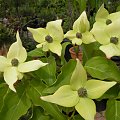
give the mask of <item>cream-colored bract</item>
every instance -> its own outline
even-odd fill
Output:
[[[70,85],[64,85],[59,88],[53,95],[43,96],[41,98],[42,100],[53,103],[63,106],[68,107],[74,107],[75,105],[75,108],[82,117],[86,120],[94,120],[94,119],[96,112],[96,107],[94,101],[91,99],[96,99],[100,97],[110,88],[116,84],[116,82],[107,82],[99,80],[91,79],[92,80],[87,80],[87,75],[85,70],[79,60],[77,58],[77,63],[71,78],[70,81]],[[88,95],[83,97],[78,95],[79,88],[83,88],[86,89]]]
[[[109,14],[109,12],[104,8],[104,4],[103,3],[97,12],[95,17],[95,21],[100,21],[105,23],[106,25],[106,20],[109,19],[109,20],[114,21],[118,19],[119,19],[120,15],[120,12],[117,12]]]
[[[120,12],[117,12],[109,14],[107,10],[103,7],[105,6],[103,4],[99,9],[96,15],[96,22],[95,22],[91,31],[94,36],[96,40],[97,41],[101,44],[100,49],[102,51],[106,54],[107,58],[111,58],[113,56],[120,56]],[[117,43],[111,42],[111,38],[114,37],[112,38],[117,38],[118,42]]]
[[[11,45],[7,54],[7,57],[1,56],[0,57],[0,72],[4,72],[4,78],[5,82],[9,85],[9,87],[12,91],[16,92],[15,88],[14,87],[14,83],[18,80],[22,79],[23,77],[23,73],[30,72],[30,71],[34,71],[48,64],[46,63],[41,62],[43,61],[38,60],[34,60],[26,62],[25,61],[27,57],[27,53],[25,49],[22,45],[22,43],[19,36],[19,35],[18,31],[16,35],[17,41]]]
[[[48,21],[46,28],[39,28],[35,29],[31,28],[28,27],[28,30],[32,33],[34,40],[38,42],[39,43],[41,43],[36,46],[38,47],[42,47],[43,49],[43,51],[49,51],[47,50],[53,51],[51,52],[58,54],[56,55],[61,56],[61,52],[62,48],[61,43],[62,42],[64,37],[63,30],[61,26],[62,22],[62,20],[57,20],[49,22]],[[49,36],[52,38],[52,42],[46,41],[46,37]]]
[[[86,12],[84,10],[83,12],[78,19],[74,22],[73,26],[73,30],[68,31],[64,36],[64,38],[67,38],[71,40],[72,41],[72,45],[73,44],[81,45],[83,43],[88,44],[92,42],[95,42],[96,41],[93,36],[91,32],[89,32],[90,28],[90,24],[87,18]],[[77,38],[77,34],[80,34],[80,38],[79,35]]]

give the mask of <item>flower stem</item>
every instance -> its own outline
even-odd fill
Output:
[[[76,111],[75,108],[72,113],[72,114],[68,120],[72,120],[74,115]]]
[[[76,56],[78,56],[79,50],[79,46],[77,45],[78,46],[74,45],[73,45],[75,53],[76,53]]]

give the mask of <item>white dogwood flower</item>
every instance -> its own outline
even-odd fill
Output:
[[[7,57],[1,56],[0,57],[0,72],[3,72],[5,82],[9,85],[9,88],[15,92],[16,92],[15,88],[14,87],[14,83],[18,80],[22,79],[23,77],[23,73],[24,73],[37,70],[38,69],[41,67],[45,66],[48,63],[43,63],[42,61],[38,60],[34,60],[26,62],[25,61],[27,57],[27,53],[25,48],[22,45],[22,43],[19,36],[19,35],[18,31],[16,35],[17,41],[11,45],[7,54]]]

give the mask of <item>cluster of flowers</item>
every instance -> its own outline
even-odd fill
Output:
[[[96,15],[95,20],[96,21],[93,25],[93,27],[90,31],[90,24],[87,18],[86,12],[84,11],[80,16],[74,23],[73,26],[73,30],[68,31],[64,36],[62,28],[61,26],[62,20],[58,20],[50,22],[47,23],[46,29],[42,28],[35,29],[29,28],[28,29],[33,35],[34,39],[40,44],[36,46],[38,47],[42,47],[44,52],[49,50],[56,54],[60,56],[61,54],[62,47],[60,43],[62,42],[63,38],[67,38],[72,41],[72,44],[81,45],[82,43],[87,44],[97,41],[98,42],[101,44],[100,49],[102,51],[106,54],[107,58],[111,58],[113,56],[119,56],[120,54],[120,32],[119,34],[120,28],[120,19],[119,21],[120,16],[120,12],[117,12],[109,14],[109,13],[104,7],[104,5],[102,5],[99,9]]]
[[[71,40],[73,44],[80,45],[83,43],[88,44],[92,42],[98,41],[101,45],[100,48],[106,55],[109,58],[113,56],[119,56],[120,54],[120,48],[119,37],[120,39],[119,31],[120,19],[119,21],[120,13],[120,12],[109,14],[108,11],[104,8],[103,4],[98,11],[95,18],[96,22],[94,24],[92,29],[90,31],[90,24],[87,18],[86,12],[84,11],[80,16],[74,23],[73,26],[73,30],[68,31],[64,36],[63,31],[63,30],[61,26],[62,20],[59,20],[48,22],[46,28],[36,28],[38,29],[28,28],[28,30],[32,33],[34,40],[41,44],[37,44],[37,48],[42,47],[43,51],[47,51],[49,50],[54,53],[55,53],[59,56],[61,56],[61,52],[62,48],[61,43],[64,38],[67,38]],[[96,114],[96,109],[94,101],[91,99],[96,99],[100,97],[110,88],[116,84],[116,82],[107,82],[99,80],[91,79],[92,80],[87,80],[87,75],[85,70],[79,60],[77,60],[77,63],[74,71],[70,80],[70,85],[64,85],[59,88],[53,95],[43,96],[41,98],[42,100],[54,103],[62,106],[69,107],[74,107],[75,105],[75,108],[82,117],[87,120],[94,120],[95,112]],[[22,79],[23,77],[23,73],[24,73],[36,70],[43,66],[47,65],[49,63],[43,63],[42,61],[38,60],[34,60],[26,62],[25,61],[27,57],[27,53],[25,49],[22,45],[19,35],[18,31],[16,35],[17,40],[16,42],[12,44],[8,52],[7,57],[1,56],[0,57],[0,72],[4,72],[4,79],[7,84],[8,84],[10,89],[14,91],[16,91],[14,87],[14,83],[18,80]]]

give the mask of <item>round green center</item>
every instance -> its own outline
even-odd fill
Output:
[[[49,35],[48,34],[45,38],[45,39],[48,43],[52,43],[53,42],[53,38]]]
[[[82,87],[83,88],[78,89],[78,96],[81,97],[87,97],[87,90],[86,89]]]
[[[116,37],[111,37],[110,40],[111,43],[116,44],[118,43],[118,38]]]
[[[18,59],[15,58],[11,60],[12,67],[13,66],[18,66],[19,62]]]
[[[112,23],[113,22],[109,19],[106,20],[106,25],[108,25]]]
[[[78,32],[77,31],[76,36],[77,38],[81,39],[82,38],[82,34]]]

